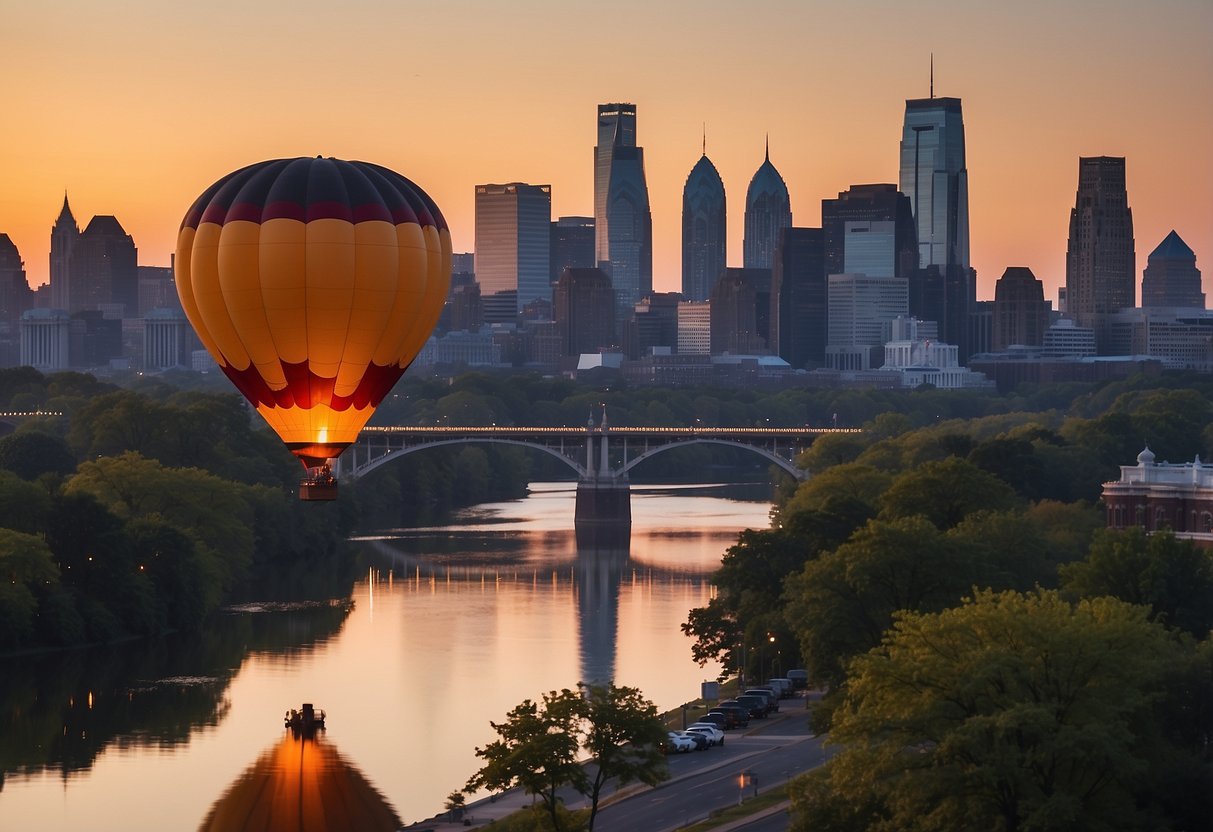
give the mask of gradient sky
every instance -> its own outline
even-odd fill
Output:
[[[52,3],[0,0],[0,78],[4,78],[4,129],[0,131],[0,231],[13,237],[34,286],[48,280],[49,233],[66,189],[81,226],[96,214],[115,214],[136,241],[141,265],[167,265],[183,213],[203,189],[228,171],[267,158],[317,154],[384,163],[416,181],[438,202],[452,228],[456,252],[473,250],[473,185],[517,181],[552,184],[553,215],[592,214],[592,151],[598,102],[635,102],[653,212],[655,288],[674,291],[680,284],[681,193],[707,125],[707,151],[725,181],[729,210],[729,264],[740,265],[745,188],[762,159],[764,135],[770,134],[771,158],[789,185],[795,225],[818,225],[821,201],[854,183],[895,182],[904,99],[927,96],[929,54],[934,53],[936,95],[962,97],[967,136],[972,252],[981,298],[992,297],[994,282],[1008,265],[1026,265],[1044,282],[1050,299],[1063,281],[1068,218],[1074,200],[1079,156],[1125,155],[1140,277],[1147,256],[1173,227],[1193,249],[1213,295],[1213,5],[1212,0],[853,0],[846,2],[627,0],[448,0],[426,4],[401,0],[220,0],[190,4],[148,0],[58,0]]]

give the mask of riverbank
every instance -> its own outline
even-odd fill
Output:
[[[446,812],[403,828],[410,832],[453,832],[457,830],[510,828],[510,819],[535,805],[534,797],[518,787],[504,793],[481,799],[467,805],[458,819],[452,821]],[[751,765],[767,753],[768,747],[758,747],[740,754],[727,756],[707,750],[670,758],[682,764],[669,779],[654,787],[637,784],[610,793],[599,802],[599,811],[654,791],[676,789],[689,780],[714,771],[733,770],[740,764]],[[712,810],[706,810],[689,825],[678,824],[667,828],[663,832],[685,829],[726,831],[786,807],[786,798],[777,796],[772,802],[770,792],[786,787],[786,781],[772,781],[755,786],[753,794],[714,818]],[[756,738],[787,733],[791,721],[801,717],[807,725],[808,706],[820,695],[810,691],[810,695],[783,701],[779,712],[763,720],[753,720],[745,730],[729,732],[728,738],[736,747],[738,738]],[[680,706],[661,715],[670,730],[679,730],[684,710]],[[704,713],[711,704],[697,700],[687,704],[688,725],[696,713]],[[721,685],[721,698],[728,698],[736,689],[736,679]],[[588,808],[588,800],[580,799],[568,803],[567,808],[572,811]]]

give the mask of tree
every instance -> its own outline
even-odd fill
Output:
[[[812,677],[831,684],[843,682],[848,659],[876,646],[898,610],[936,611],[957,601],[971,586],[975,574],[968,552],[921,516],[888,521],[874,520],[857,532],[845,545],[806,564],[801,573],[791,576],[786,583],[787,619],[799,638],[801,654]]]
[[[971,513],[982,510],[998,511],[1013,508],[1018,501],[1013,490],[998,478],[964,459],[950,457],[941,461],[931,462],[901,474],[884,493],[882,517],[894,518],[921,515],[941,529],[949,529],[955,526]]]
[[[30,429],[0,439],[0,468],[8,469],[23,479],[31,481],[48,472],[63,475],[71,474],[76,469],[76,461],[66,442],[58,437]]]
[[[526,700],[511,711],[504,723],[490,723],[501,738],[474,752],[487,762],[468,782],[464,791],[471,792],[484,787],[498,792],[518,785],[542,799],[554,830],[562,830],[562,815],[558,790],[567,785],[590,800],[588,829],[592,831],[603,787],[613,778],[621,785],[636,781],[654,785],[669,776],[659,747],[666,733],[654,707],[636,688],[580,683],[577,691],[566,689],[543,694],[542,705]],[[578,761],[582,751],[588,758],[585,765]]]
[[[1208,774],[1208,763],[1172,743],[1160,728],[1160,703],[1170,681],[1185,664],[1185,649],[1162,627],[1147,620],[1147,610],[1107,597],[1069,605],[1055,590],[1027,593],[981,591],[958,607],[932,614],[902,612],[880,646],[853,662],[844,705],[835,711],[831,742],[842,748],[820,775],[793,785],[794,829],[948,830],[964,828],[1002,830],[1071,830],[1168,828],[1154,766],[1178,754],[1192,764],[1189,781],[1195,789]]]
[[[1078,597],[1112,596],[1128,602],[1148,606],[1152,619],[1200,638],[1206,638],[1213,627],[1213,559],[1207,550],[1198,549],[1189,541],[1179,540],[1169,530],[1147,535],[1139,526],[1122,531],[1104,529],[1097,534],[1086,559],[1060,567],[1063,590]]]
[[[655,706],[643,696],[638,688],[618,687],[613,684],[589,685],[581,682],[579,686],[585,706],[585,725],[582,743],[592,762],[587,795],[590,801],[588,829],[592,832],[603,787],[613,778],[621,787],[635,781],[652,786],[666,779],[668,772],[660,747],[666,733]]]
[[[577,759],[580,746],[578,730],[583,712],[583,703],[580,694],[566,688],[559,692],[553,691],[543,695],[541,703],[525,700],[509,712],[504,723],[490,723],[500,738],[474,751],[486,764],[466,783],[465,790],[470,793],[482,788],[500,792],[520,785],[527,793],[539,796],[548,812],[555,830],[561,830],[558,790],[569,785],[582,794],[588,785],[588,775]]]

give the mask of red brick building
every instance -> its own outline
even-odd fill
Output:
[[[1107,527],[1114,528],[1142,527],[1149,531],[1171,528],[1177,538],[1188,539],[1204,547],[1213,547],[1213,465],[1204,465],[1198,456],[1193,462],[1175,464],[1155,462],[1155,456],[1148,447],[1140,453],[1135,466],[1122,466],[1119,481],[1104,483],[1103,500],[1106,507]]]

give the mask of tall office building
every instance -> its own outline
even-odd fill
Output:
[[[522,308],[536,299],[552,300],[549,267],[550,247],[551,197],[550,186],[511,183],[506,185],[490,184],[476,186],[475,215],[475,274],[480,286],[486,324],[514,322]]]
[[[610,276],[616,297],[617,320],[624,320],[636,302],[652,291],[652,223],[644,168],[643,149],[636,144],[636,108],[633,104],[613,103],[598,105],[597,142],[595,149],[595,225],[597,266]]]
[[[614,343],[614,294],[610,280],[600,269],[567,268],[562,274],[554,287],[553,313],[563,356],[571,356],[595,352]]]
[[[826,360],[831,369],[846,370],[866,370],[880,365],[883,355],[883,346],[890,334],[889,329],[895,318],[908,316],[908,281],[902,278],[886,277],[871,277],[861,274],[828,275],[827,295],[828,317]]]
[[[18,364],[20,359],[20,319],[22,314],[33,306],[33,293],[29,286],[20,253],[8,234],[0,233],[0,366],[13,366]]]
[[[1081,157],[1079,161],[1079,177],[1075,207],[1071,213],[1066,268],[1067,312],[1080,328],[1089,328],[1095,331],[1097,351],[1105,355],[1110,343],[1110,316],[1117,311],[1135,306],[1135,252],[1131,211],[1127,200],[1125,159],[1121,157]]]
[[[624,352],[630,359],[639,359],[651,353],[654,348],[665,347],[672,351],[677,349],[678,335],[678,308],[683,296],[676,292],[662,293],[653,292],[638,303],[630,319],[624,323]]]
[[[138,313],[138,285],[137,252],[133,239],[113,215],[99,215],[92,218],[71,249],[68,286],[68,313],[97,310],[105,306],[121,304],[124,314],[133,317]]]
[[[967,168],[965,157],[965,135],[960,98],[934,98],[932,89],[932,98],[907,100],[900,151],[900,191],[909,198],[914,219],[919,256],[919,272],[911,280],[911,313],[920,318],[937,321],[943,341],[958,345],[961,360],[968,358],[968,315],[975,298],[975,274],[970,266]]]
[[[789,227],[782,230],[772,273],[769,347],[793,368],[816,367],[824,363],[827,331],[827,288],[823,229]]]
[[[70,307],[70,263],[72,252],[80,235],[80,230],[72,214],[65,191],[64,201],[59,215],[52,228],[51,239],[49,271],[51,296],[51,307],[66,310]]]
[[[991,348],[993,352],[1003,352],[1013,345],[1039,347],[1043,345],[1044,334],[1049,326],[1049,307],[1045,300],[1042,282],[1026,267],[1008,267],[996,284],[993,304]]]
[[[595,225],[593,217],[567,216],[559,218],[551,223],[551,237],[550,278],[553,286],[566,268],[576,268],[580,269],[596,267],[595,247]]]
[[[793,226],[789,193],[785,182],[770,160],[768,143],[763,162],[752,178],[747,191],[744,222],[743,263],[745,268],[771,268],[781,229]]]
[[[677,320],[677,353],[681,355],[711,355],[711,301],[682,301],[678,303]]]
[[[1148,257],[1147,265],[1143,273],[1141,306],[1146,307],[1170,307],[1205,308],[1205,295],[1202,291],[1201,272],[1196,266],[1196,255],[1173,229]]]
[[[723,182],[716,168],[706,155],[706,146],[704,153],[692,169],[684,185],[682,216],[682,295],[689,300],[704,300],[710,297],[713,285],[726,268],[726,197]]]
[[[771,273],[769,269],[727,268],[714,285],[710,299],[711,354],[716,355],[727,353],[753,355],[767,352],[766,338],[769,330]]]
[[[851,185],[848,190],[839,193],[836,199],[822,199],[822,231],[824,235],[825,274],[863,272],[863,268],[851,268],[866,259],[870,262],[877,249],[884,250],[880,262],[868,266],[880,272],[871,276],[893,276],[912,279],[918,266],[916,234],[910,200],[892,184]],[[879,242],[874,245],[871,235],[874,226]]]

